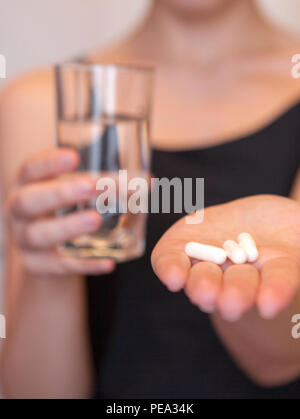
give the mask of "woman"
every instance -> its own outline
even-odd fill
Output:
[[[300,156],[298,114],[299,110],[299,84],[290,75],[291,56],[299,51],[299,42],[265,22],[251,0],[154,0],[148,16],[138,31],[119,45],[106,52],[90,54],[85,61],[153,65],[157,71],[153,115],[153,172],[158,177],[205,177],[205,221],[192,229],[187,227],[178,214],[158,214],[149,216],[146,257],[114,267],[112,260],[78,260],[59,256],[55,250],[57,244],[81,233],[96,231],[101,222],[100,215],[91,210],[57,220],[49,215],[51,211],[71,202],[89,198],[93,192],[93,180],[86,178],[63,181],[58,179],[59,174],[72,171],[78,163],[78,156],[69,150],[51,151],[54,122],[54,90],[51,70],[44,70],[19,80],[6,89],[1,99],[0,123],[4,174],[12,229],[8,269],[9,335],[3,351],[1,369],[4,391],[8,397],[82,397],[149,398],[156,397],[185,398],[220,397],[299,397],[300,385],[296,380],[300,372],[299,342],[291,337],[291,316],[300,312],[298,299],[299,267],[300,188],[297,173]],[[183,244],[192,239],[219,245],[223,239],[232,238],[242,231],[248,231],[255,235],[261,250],[260,265],[231,266],[223,272],[216,265],[200,262],[192,268],[183,251]],[[193,306],[183,292],[171,293],[156,279],[150,264],[151,251],[157,243],[152,256],[153,268],[162,282],[172,291],[184,289]]]

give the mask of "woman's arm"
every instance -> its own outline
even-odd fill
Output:
[[[291,321],[293,314],[300,314],[300,299],[298,294],[295,299],[289,306],[273,319],[266,320],[261,317],[254,307],[239,320],[235,322],[229,322],[223,319],[219,313],[212,314],[211,318],[214,326],[219,336],[239,366],[258,384],[262,386],[269,387],[285,384],[300,376],[300,341],[292,337],[292,328],[294,325]]]
[[[300,313],[299,289],[300,279],[300,206],[295,200],[274,196],[265,196],[261,195],[234,201],[227,204],[206,208],[203,223],[196,225],[187,225],[184,218],[169,229],[157,244],[152,255],[153,268],[160,279],[174,292],[184,288],[189,299],[203,311],[211,313],[212,320],[218,334],[237,363],[254,381],[263,386],[274,386],[288,382],[300,375],[300,341],[292,338],[292,315]],[[259,260],[253,264],[223,266],[223,269],[212,263],[202,262],[192,265],[184,250],[185,244],[190,241],[197,241],[219,246],[229,238],[236,239],[237,235],[245,230],[254,236],[260,252]]]
[[[294,339],[291,332],[293,325],[291,319],[296,314],[300,314],[300,295],[298,292],[291,304],[274,319],[268,320],[263,320],[259,315],[255,308],[250,311],[239,321],[235,323],[229,323],[223,320],[221,316],[217,314],[212,314],[212,321],[219,335],[237,361],[253,377],[261,384],[269,386],[287,381],[300,375],[300,339]],[[300,203],[300,173],[297,174],[292,190],[291,197]]]
[[[63,275],[54,275],[51,271],[59,268],[60,261],[54,257],[52,263],[46,250],[43,257],[28,248],[16,245],[9,233],[6,245],[7,252],[6,287],[6,315],[8,319],[8,328],[7,335],[1,356],[1,379],[5,397],[40,398],[64,397],[71,398],[89,397],[92,383],[90,352],[88,338],[83,278],[84,267],[73,263],[69,273],[67,268]],[[52,75],[49,70],[16,82],[7,88],[2,95],[0,103],[0,131],[2,164],[5,194],[9,196],[16,184],[16,173],[28,156],[46,149],[52,148],[54,144],[54,92]],[[22,225],[23,231],[31,232],[26,238],[40,241],[41,234],[44,247],[52,233],[59,229],[60,234],[70,229],[70,225],[57,229],[52,223],[52,229],[45,223],[38,228],[36,223],[33,229],[25,212],[14,220],[14,227]],[[43,207],[43,198],[49,188],[36,181],[34,193],[42,197],[31,199],[30,185],[25,186],[16,192],[19,205],[18,210],[32,209],[32,202],[36,201]],[[50,169],[58,158],[53,156],[47,169],[47,157],[36,158],[26,165],[31,168],[36,164],[34,177],[44,177],[45,173],[36,172]],[[54,179],[51,184],[58,192],[57,197],[61,197],[59,182]],[[86,272],[102,272],[98,265]],[[78,226],[75,222],[73,229],[75,233]],[[25,174],[20,183],[26,182]]]
[[[91,395],[92,376],[86,317],[86,309],[84,299],[84,283],[82,278],[61,278],[31,277],[21,278],[21,273],[17,277],[7,276],[7,283],[15,281],[19,283],[18,290],[18,296],[15,300],[14,310],[10,311],[7,338],[4,343],[1,358],[1,380],[5,397],[12,398],[85,398]],[[9,261],[10,265],[18,263],[15,258]]]
[[[221,316],[217,314],[212,314],[212,321],[219,335],[237,361],[251,375],[260,383],[268,386],[288,381],[292,378],[299,376],[300,372],[300,339],[294,339],[291,332],[293,325],[291,319],[296,314],[300,314],[300,294],[297,293],[292,303],[274,319],[264,321],[259,315],[256,309],[253,309],[249,312],[239,321],[235,323],[229,323],[223,320]],[[294,183],[291,194],[291,198],[300,202],[300,173],[299,171]],[[259,352],[261,355],[257,356]]]

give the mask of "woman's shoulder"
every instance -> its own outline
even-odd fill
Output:
[[[2,182],[9,186],[16,171],[25,159],[32,154],[48,148],[53,147],[55,120],[55,96],[53,87],[54,79],[51,68],[47,68],[31,72],[6,83],[0,94],[0,125],[1,147],[1,154],[5,156],[2,162]]]
[[[52,105],[54,98],[54,73],[52,67],[43,68],[28,72],[20,76],[6,82],[0,93],[0,109],[10,109],[27,107],[32,108],[40,108]]]
[[[278,63],[289,64],[294,61],[293,60],[294,55],[300,54],[300,34],[291,33],[284,29],[280,28],[276,28],[273,33],[273,37],[271,41],[269,50],[271,56],[274,60],[278,60]]]
[[[300,83],[297,79],[293,70],[295,64],[300,63],[300,37],[296,34],[292,34],[281,28],[272,28],[261,47],[256,49],[251,53],[243,55],[242,59],[238,61],[236,66],[239,74],[252,84],[259,86],[263,89],[268,91],[281,99],[284,108],[300,99]]]

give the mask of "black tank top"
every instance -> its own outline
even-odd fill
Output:
[[[107,398],[300,398],[300,380],[285,386],[272,389],[264,389],[251,382],[239,369],[229,355],[212,327],[209,315],[203,313],[190,303],[183,292],[172,294],[164,287],[153,273],[150,262],[151,251],[164,232],[183,214],[149,214],[145,257],[119,265],[114,273],[105,276],[87,279],[90,330],[97,377],[95,397]],[[215,205],[246,196],[260,194],[272,194],[288,196],[300,162],[300,103],[297,103],[269,125],[255,133],[227,143],[207,148],[176,152],[153,150],[153,172],[156,177],[205,178],[205,206]]]

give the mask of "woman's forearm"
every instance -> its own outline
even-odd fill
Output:
[[[6,397],[16,398],[54,398],[58,397],[71,398],[88,397],[90,393],[91,379],[91,367],[87,336],[85,302],[82,278],[27,278],[23,281],[17,304],[10,320],[6,340],[3,346],[1,357],[1,374],[3,391]]]
[[[263,386],[274,386],[286,383],[296,378],[300,375],[300,339],[293,338],[292,333],[292,329],[294,325],[291,320],[294,314],[300,314],[300,294],[291,305],[272,320],[265,320],[260,317],[256,309],[253,309],[249,312],[238,322],[232,323],[223,320],[219,314],[212,314],[212,321],[218,334],[230,353],[241,368],[257,383]]]

